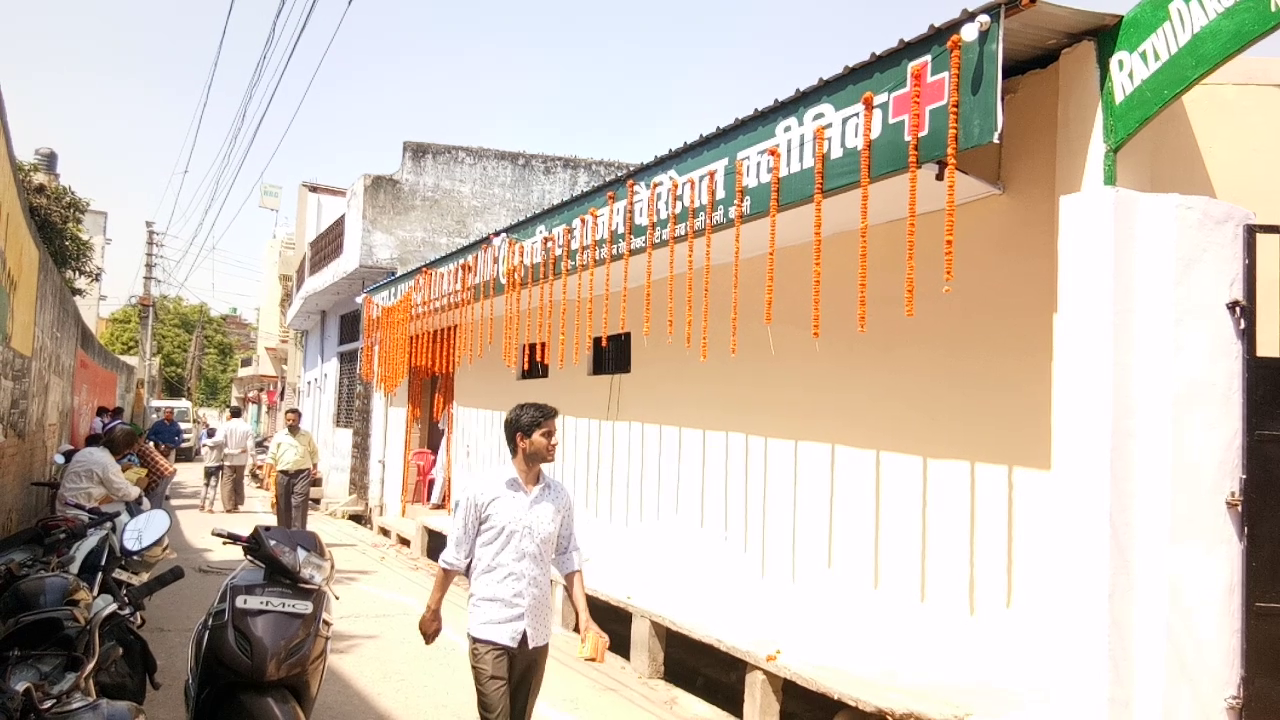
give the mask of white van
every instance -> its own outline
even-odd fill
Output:
[[[144,433],[149,430],[153,423],[163,418],[166,409],[174,409],[174,419],[181,427],[183,434],[183,442],[176,452],[176,461],[193,460],[197,455],[199,450],[196,438],[198,431],[195,425],[193,404],[187,399],[155,399],[148,402],[146,423],[143,427]]]

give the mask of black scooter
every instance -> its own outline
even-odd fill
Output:
[[[184,693],[188,720],[304,720],[310,717],[326,670],[332,629],[329,597],[334,570],[331,554],[315,532],[260,525],[247,537],[216,528],[210,534],[242,547],[246,561],[226,579],[209,611],[195,629],[191,640],[189,671]]]

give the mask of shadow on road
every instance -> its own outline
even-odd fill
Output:
[[[192,632],[205,613],[227,575],[239,565],[242,555],[238,548],[223,545],[208,533],[216,527],[244,533],[257,524],[274,523],[273,515],[259,512],[205,514],[198,512],[200,466],[183,463],[170,491],[170,509],[175,521],[169,537],[171,547],[178,556],[173,562],[187,570],[185,579],[157,595],[148,605],[147,624],[143,631],[158,658],[162,688],[148,697],[145,708],[150,716],[171,720],[185,717],[183,694]],[[377,668],[369,667],[364,678],[351,677],[334,667],[337,658],[374,637],[345,633],[340,622],[335,624],[330,661],[313,720],[337,720],[349,718],[366,718],[370,720],[398,720],[393,716],[378,712],[366,685],[377,680]],[[339,566],[337,579],[338,591],[342,595],[341,585],[356,581],[354,577],[371,571],[345,572]],[[419,708],[400,717],[422,717]],[[254,499],[249,497],[249,509],[254,507]],[[264,495],[259,491],[250,491],[251,495]]]

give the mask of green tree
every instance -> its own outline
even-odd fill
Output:
[[[189,303],[184,298],[173,296],[160,296],[156,300],[153,342],[160,369],[160,393],[166,397],[188,397],[189,371],[193,360],[191,356],[198,333],[200,341],[200,382],[194,398],[190,398],[197,406],[222,407],[229,404],[231,385],[239,366],[237,353],[222,316],[214,314],[202,303]],[[108,350],[121,355],[138,355],[141,306],[127,305],[109,315],[101,341]]]
[[[31,217],[40,238],[68,287],[76,297],[83,297],[88,293],[87,284],[100,276],[101,268],[97,265],[93,245],[83,225],[83,220],[91,201],[81,197],[69,186],[47,182],[41,178],[39,169],[32,163],[18,161],[17,167]]]

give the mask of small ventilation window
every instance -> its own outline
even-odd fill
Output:
[[[519,379],[523,380],[536,379],[543,379],[549,377],[549,365],[547,355],[547,342],[528,343],[523,346]]]
[[[603,375],[626,374],[631,373],[631,332],[626,332],[593,338],[592,351],[592,375]]]

